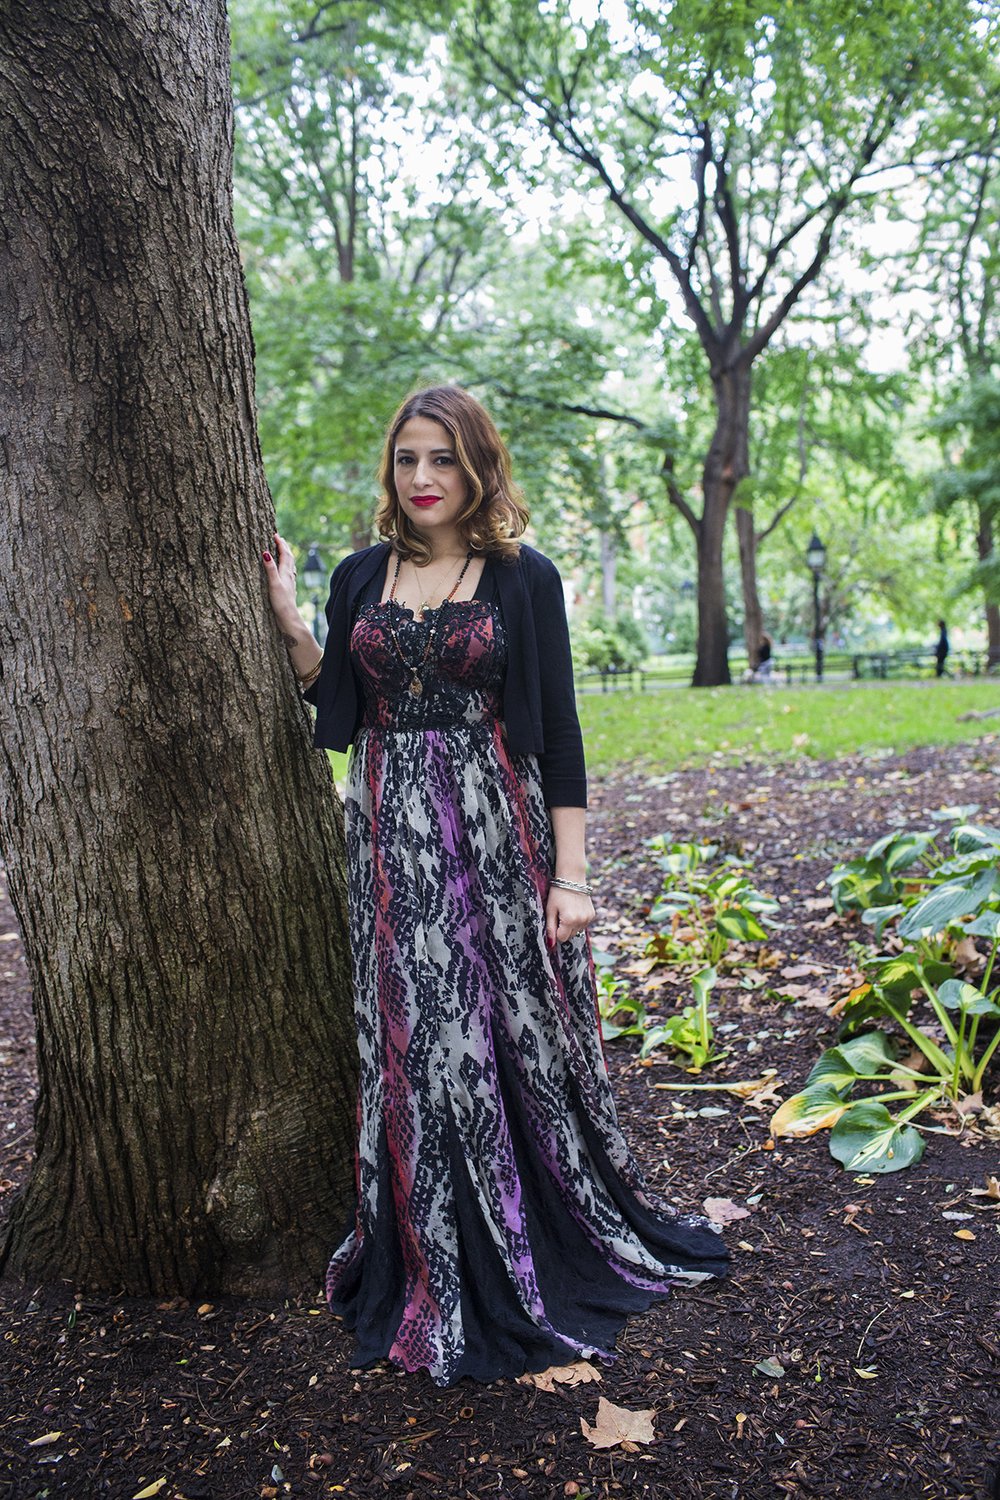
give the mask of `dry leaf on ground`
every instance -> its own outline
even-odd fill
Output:
[[[623,1445],[647,1444],[654,1442],[653,1420],[656,1414],[655,1409],[631,1410],[617,1406],[602,1397],[599,1401],[595,1424],[591,1425],[581,1418],[580,1423],[583,1436],[594,1448],[605,1449]]]
[[[796,999],[796,1009],[806,1008],[825,1009],[831,1004],[831,997],[827,992],[813,987]],[[789,987],[785,986],[785,992],[788,993]],[[797,989],[802,987],[796,986]]]
[[[711,1222],[718,1225],[723,1225],[749,1216],[749,1210],[738,1205],[728,1198],[710,1197],[703,1200],[703,1207]]]
[[[988,1174],[985,1179],[986,1187],[971,1189],[970,1196],[985,1197],[993,1201],[1000,1202],[1000,1178]]]
[[[541,1390],[552,1392],[556,1384],[572,1386],[603,1380],[601,1373],[587,1361],[578,1361],[566,1366],[558,1367],[550,1367],[540,1372],[530,1372],[517,1377],[517,1383],[532,1385]]]

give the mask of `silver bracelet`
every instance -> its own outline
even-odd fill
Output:
[[[552,877],[549,882],[551,887],[562,889],[592,897],[594,894],[594,888],[585,883],[581,883],[557,877]]]

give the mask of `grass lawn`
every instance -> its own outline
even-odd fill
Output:
[[[877,748],[902,750],[918,745],[968,741],[1000,729],[1000,719],[959,722],[960,714],[1000,706],[1000,681],[933,681],[887,682],[789,688],[752,686],[706,689],[675,688],[656,691],[582,694],[578,700],[590,774],[600,776],[627,762],[652,773],[702,765],[710,761],[725,764],[756,757],[785,759],[799,755],[821,758]]]

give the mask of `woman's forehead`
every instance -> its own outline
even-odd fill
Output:
[[[414,416],[407,420],[396,435],[395,448],[426,447],[449,452],[454,452],[454,444],[451,434],[443,424],[431,418],[420,416]]]

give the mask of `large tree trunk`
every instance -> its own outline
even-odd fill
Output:
[[[698,552],[698,647],[692,686],[726,685],[731,681],[728,660],[728,628],[723,563],[723,549],[727,516],[736,486],[749,471],[748,441],[751,385],[750,370],[735,362],[713,377],[717,421],[703,471],[703,511],[697,534]]]
[[[1000,667],[1000,605],[987,594],[984,607],[987,631],[987,669],[992,671]],[[977,541],[979,559],[984,562],[991,557],[994,549],[993,520],[991,513],[985,508],[980,508]]]
[[[231,118],[224,0],[9,0],[0,19],[0,179],[0,385],[7,502],[0,517],[0,644],[3,662],[1,839],[33,984],[39,1047],[36,1162],[0,1253],[7,1270],[139,1293],[314,1290],[349,1195],[356,1071],[344,911],[344,841],[326,756],[312,751],[308,723],[267,605],[259,558],[274,523],[254,433],[251,340],[230,208]]]

